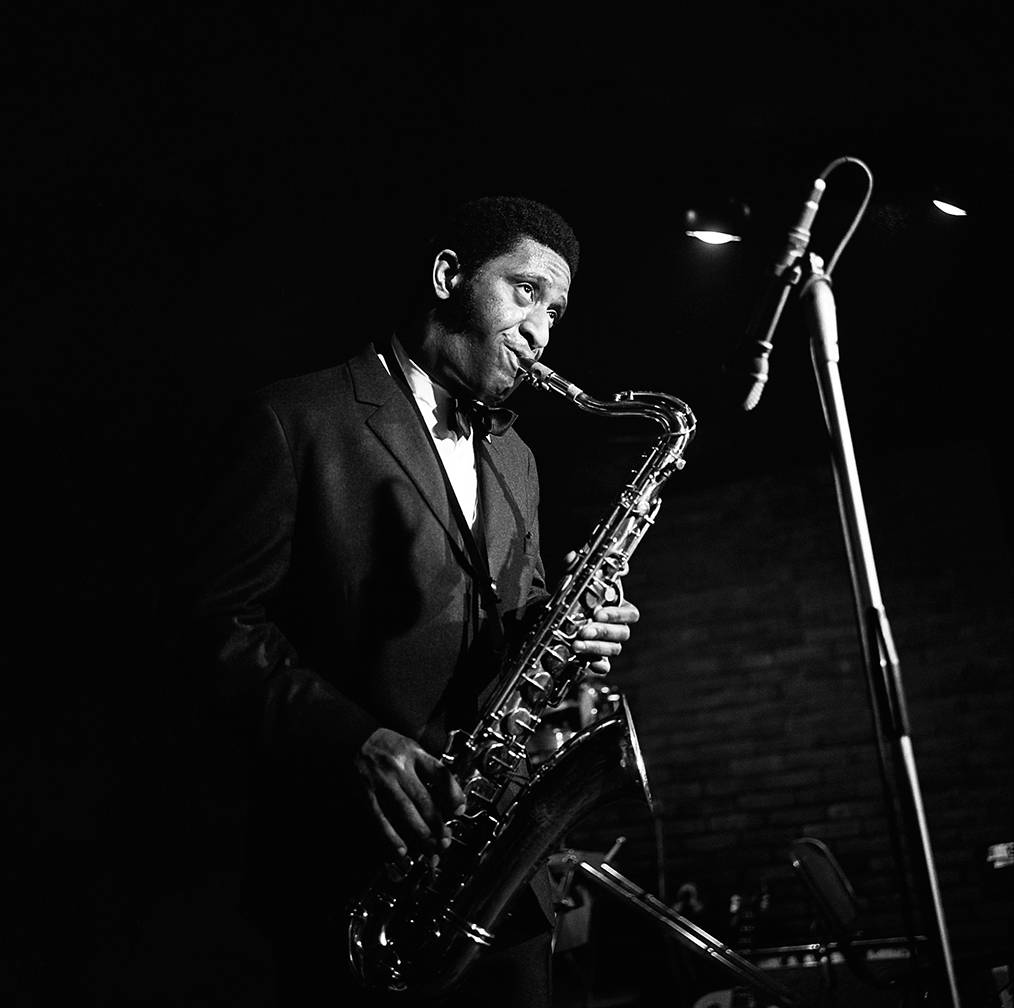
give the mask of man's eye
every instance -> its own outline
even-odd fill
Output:
[[[525,282],[518,283],[518,289],[522,291],[525,295],[531,299],[534,299],[535,289],[532,284]]]
[[[554,325],[558,319],[558,313],[555,309],[551,309],[547,312],[550,322],[550,326]]]

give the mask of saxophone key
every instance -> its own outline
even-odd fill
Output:
[[[533,732],[540,722],[540,718],[524,707],[520,707],[505,715],[500,722],[501,731],[506,735],[514,737]]]
[[[497,785],[477,772],[473,777],[466,782],[463,789],[468,801],[474,798],[483,803],[490,804],[496,799],[499,789]]]
[[[574,636],[586,620],[584,613],[579,611],[571,611],[562,617],[557,628],[557,636],[567,639],[573,639]]]
[[[618,588],[611,582],[596,578],[589,586],[582,598],[582,604],[589,612],[593,612],[601,605],[607,605],[619,604],[621,593]]]
[[[446,825],[450,827],[452,844],[457,841],[465,840],[477,830],[486,826],[490,814],[484,809],[480,808],[473,811],[467,811],[456,817],[447,821]],[[466,790],[475,791],[471,781],[466,786]],[[476,774],[472,781],[482,779],[480,775]]]
[[[551,675],[556,675],[564,669],[573,656],[568,643],[558,643],[546,649],[541,658],[542,668]]]
[[[450,732],[447,745],[441,758],[446,765],[451,766],[458,764],[463,764],[475,756],[475,747],[467,733],[459,729],[455,729]]]
[[[492,743],[484,753],[482,759],[483,768],[488,772],[494,775],[513,770],[519,761],[519,755],[512,745],[501,743]]]
[[[527,672],[522,675],[522,680],[525,685],[521,689],[526,700],[530,702],[538,701],[547,695],[552,684],[552,677],[548,671],[542,670],[534,672]]]

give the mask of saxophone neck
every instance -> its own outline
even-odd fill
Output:
[[[664,393],[632,391],[618,393],[611,401],[597,399],[540,362],[533,362],[526,372],[526,379],[536,387],[563,396],[585,411],[610,416],[637,416],[653,420],[664,428],[666,435],[679,437],[684,447],[692,437],[696,428],[696,419],[687,404],[673,396]]]
[[[644,410],[644,414],[660,422],[666,429],[666,434],[679,436],[684,447],[693,437],[696,431],[696,419],[690,407],[683,401],[674,396],[665,393],[646,391],[624,391],[617,394],[615,399],[619,402],[639,404]]]

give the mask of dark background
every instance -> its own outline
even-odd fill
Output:
[[[198,767],[185,728],[173,719],[178,678],[161,658],[160,603],[178,524],[203,474],[204,451],[232,397],[274,378],[322,367],[389,325],[411,244],[457,200],[492,192],[524,193],[560,209],[583,240],[570,311],[545,359],[567,377],[602,397],[629,386],[669,391],[692,403],[701,426],[669,511],[710,501],[714,536],[750,527],[779,486],[826,468],[827,445],[798,305],[791,305],[780,328],[765,399],[750,415],[729,407],[721,371],[765,286],[765,273],[819,171],[841,154],[862,158],[876,178],[871,205],[835,273],[845,386],[857,454],[877,475],[865,492],[874,503],[907,488],[912,527],[929,527],[943,486],[953,524],[938,531],[945,546],[959,527],[985,536],[990,599],[1008,599],[1006,259],[998,243],[1010,154],[1003,24],[990,4],[946,10],[901,3],[830,11],[820,4],[665,13],[652,7],[443,8],[392,3],[353,13],[339,5],[299,4],[267,12],[236,2],[185,12],[172,5],[106,3],[48,8],[13,20],[5,44],[13,68],[5,94],[5,411],[8,415],[8,553],[14,608],[5,744],[15,771],[9,833],[33,859],[9,862],[13,940],[3,981],[22,995],[64,983],[100,1003],[155,984],[143,949],[186,931],[231,896],[187,902],[185,881],[229,860],[237,812],[221,793],[230,762]],[[604,510],[636,455],[642,432],[590,419],[547,397],[521,392],[519,428],[541,461],[545,552],[552,571]],[[753,211],[744,243],[712,249],[682,236],[684,209],[712,196],[743,199]],[[184,974],[245,973],[253,993],[260,965],[240,924],[228,915],[219,937],[174,964]],[[829,257],[864,194],[862,172],[845,166],[830,178],[811,247]],[[971,215],[944,218],[927,201],[937,186],[951,187]],[[815,533],[835,535],[834,494],[823,495]],[[666,644],[665,625],[644,629],[642,663]],[[634,599],[646,608],[671,569],[661,568]],[[1008,810],[983,827],[998,842],[1011,839]],[[1010,780],[1002,750],[975,774]],[[989,654],[1009,683],[1009,634]],[[692,849],[674,848],[674,873],[694,866]],[[919,540],[928,558],[942,541]]]

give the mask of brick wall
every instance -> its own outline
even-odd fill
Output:
[[[670,484],[660,520],[641,547],[625,586],[643,616],[613,676],[630,701],[658,807],[665,883],[671,900],[681,882],[694,881],[706,905],[700,922],[723,933],[730,894],[768,889],[771,899],[754,944],[794,944],[813,940],[814,908],[789,862],[788,846],[796,836],[814,836],[829,845],[861,899],[866,934],[882,938],[906,933],[895,865],[830,466],[826,463],[724,485],[681,489],[678,475]],[[955,958],[1008,960],[1011,880],[986,868],[987,845],[1013,839],[1011,583],[1004,517],[986,456],[973,445],[937,457],[875,458],[859,465],[883,597],[899,654],[916,759]],[[570,839],[579,846],[605,850],[618,833],[629,837],[617,867],[654,892],[659,888],[656,835],[650,816],[631,807],[608,810]]]

